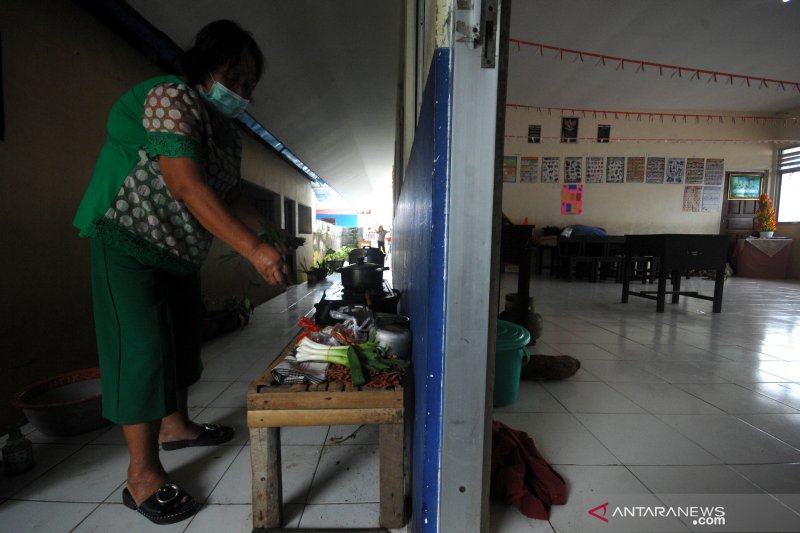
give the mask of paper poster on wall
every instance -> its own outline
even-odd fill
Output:
[[[688,158],[686,165],[686,185],[699,184],[703,184],[705,160],[702,158]]]
[[[665,174],[665,166],[666,162],[664,157],[648,157],[646,165],[646,177],[645,179],[646,183],[663,183]]]
[[[570,184],[568,185],[562,185],[561,215],[578,215],[582,214],[583,192],[583,184]]]
[[[687,186],[684,188],[683,205],[683,211],[688,212],[698,212],[700,211],[702,196],[702,186]]]
[[[521,183],[534,183],[539,181],[539,157],[526,157],[524,156],[520,158],[520,164],[519,175]]]
[[[559,183],[560,167],[560,158],[556,157],[542,157],[542,166],[541,171],[542,183]]]
[[[626,182],[631,183],[641,183],[644,181],[645,173],[645,157],[627,157],[627,165]]]
[[[721,202],[722,186],[704,186],[703,191],[701,207],[701,212],[718,212],[721,208]]]
[[[541,143],[541,125],[528,125],[528,143]]]
[[[504,156],[503,163],[503,182],[508,183],[515,183],[517,179],[517,156]]]
[[[625,157],[607,157],[606,162],[606,183],[624,183],[625,171]]]
[[[578,127],[579,119],[576,117],[562,117],[561,136],[561,143],[576,143],[578,138]]]
[[[564,183],[582,183],[582,157],[565,157],[564,171]]]
[[[714,186],[719,185],[721,186],[723,182],[724,172],[724,159],[706,159],[704,184]]]
[[[666,170],[666,183],[673,184],[683,184],[686,170],[686,159],[682,158],[668,158]]]
[[[599,157],[591,156],[586,158],[586,170],[585,183],[602,183],[604,170],[604,157]]]

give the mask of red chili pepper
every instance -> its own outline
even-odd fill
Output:
[[[309,330],[313,332],[320,331],[321,328],[316,325],[309,317],[303,316],[299,321],[297,325],[299,327]]]

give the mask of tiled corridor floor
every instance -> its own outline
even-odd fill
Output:
[[[575,377],[561,382],[523,382],[517,402],[496,411],[493,417],[532,436],[542,454],[569,483],[568,504],[553,507],[549,521],[525,519],[515,508],[492,502],[492,532],[675,531],[800,531],[800,330],[800,283],[793,281],[760,281],[734,277],[726,281],[722,314],[711,314],[711,302],[686,298],[657,315],[654,302],[637,298],[620,305],[620,284],[567,281],[535,276],[530,287],[537,311],[545,317],[544,333],[531,351],[546,354],[571,354],[583,362]],[[170,526],[154,526],[121,504],[120,493],[124,486],[127,456],[120,429],[108,428],[69,439],[48,438],[28,426],[24,429],[35,444],[36,469],[17,477],[0,477],[0,532],[112,532],[123,531],[250,532],[250,461],[244,404],[247,384],[263,370],[295,332],[297,319],[312,309],[325,285],[301,285],[258,307],[250,326],[205,344],[205,379],[191,390],[191,411],[196,420],[232,424],[238,431],[233,441],[223,446],[161,453],[167,470],[205,505],[193,519]],[[343,444],[331,445],[328,438],[351,435],[356,427],[292,428],[282,431],[285,512],[289,527],[376,526],[378,507],[376,427],[364,427]],[[615,506],[650,508],[704,504],[718,496],[726,498],[726,526],[694,526],[688,518],[620,518],[610,515]],[[589,515],[587,511],[608,501],[608,524]],[[683,284],[707,293],[713,282],[694,277]],[[502,293],[515,291],[516,274],[504,274]],[[749,511],[744,519],[734,504]]]

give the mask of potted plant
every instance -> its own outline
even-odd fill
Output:
[[[761,194],[759,197],[759,205],[755,215],[754,224],[755,230],[759,232],[761,238],[772,238],[773,234],[777,227],[775,216],[775,211],[771,198],[766,194]]]
[[[203,340],[210,340],[221,334],[229,333],[239,329],[247,325],[253,313],[254,307],[250,299],[246,297],[230,297],[225,299],[222,307],[217,309],[210,309],[210,304],[206,298],[203,302],[204,307],[203,322]]]
[[[347,247],[343,247],[337,250],[328,249],[323,259],[328,272],[328,273],[332,273],[343,266],[352,248]]]
[[[306,275],[308,283],[315,283],[321,281],[326,278],[328,274],[328,270],[322,260],[318,260],[312,268],[307,268],[304,261],[301,261],[301,269]]]

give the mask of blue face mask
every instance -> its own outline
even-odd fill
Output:
[[[234,118],[240,115],[246,108],[251,100],[243,98],[220,83],[215,79],[210,90],[207,94],[203,89],[199,91],[204,100],[216,110],[220,114],[227,118]]]

